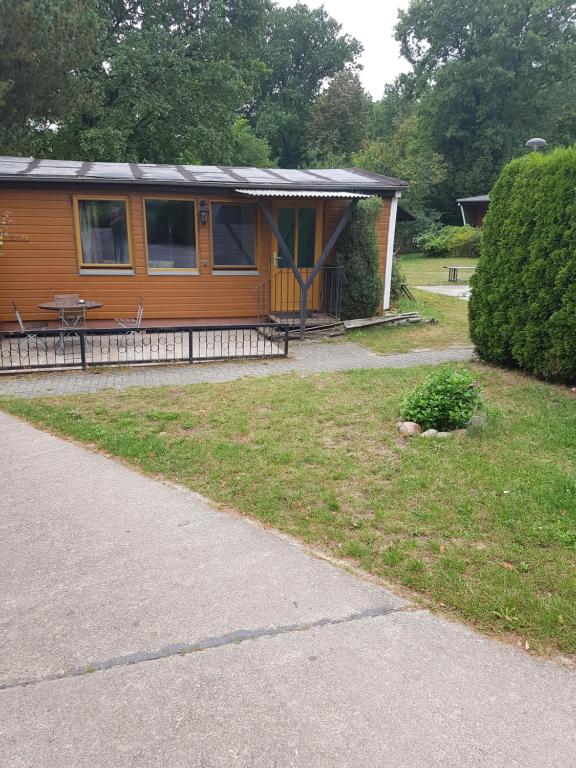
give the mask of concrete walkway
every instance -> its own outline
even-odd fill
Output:
[[[0,485],[0,601],[0,765],[4,768],[245,768],[457,768],[572,768],[576,763],[576,675],[554,663],[538,660],[418,609],[388,591],[313,556],[295,543],[242,519],[218,511],[190,492],[141,476],[122,465],[0,414],[2,481]]]
[[[248,376],[258,377],[295,372],[306,374],[348,370],[360,368],[401,368],[427,364],[436,364],[450,361],[459,362],[471,360],[473,353],[473,347],[456,347],[434,350],[422,350],[401,354],[378,355],[355,343],[342,343],[308,342],[303,344],[295,343],[291,345],[289,358],[284,359],[214,363],[191,365],[166,365],[149,367],[103,368],[99,372],[89,371],[68,371],[45,374],[36,372],[22,375],[6,374],[0,376],[0,396],[36,397],[98,391],[109,388],[175,386],[206,382],[219,382],[233,380]]]
[[[459,285],[441,285],[415,286],[416,289],[436,294],[444,295],[460,299],[465,301],[469,301],[471,294],[471,287],[467,284],[463,284]]]

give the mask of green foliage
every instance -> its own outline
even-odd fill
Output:
[[[379,275],[379,249],[375,227],[382,205],[378,198],[370,198],[359,203],[347,227],[341,236],[336,247],[336,263],[343,266],[342,297],[341,319],[369,317],[374,315],[382,299],[382,281]]]
[[[306,138],[310,107],[319,95],[324,84],[348,66],[353,65],[363,48],[354,38],[341,32],[341,27],[323,8],[311,9],[300,3],[287,8],[273,6],[267,18],[266,30],[260,51],[264,66],[256,96],[249,108],[249,115],[258,135],[267,140],[281,167],[299,167],[305,163],[307,151]]]
[[[471,334],[481,358],[497,364],[518,367],[549,380],[576,381],[576,148],[555,151],[549,154],[533,154],[509,164],[503,171],[491,194],[491,205],[485,221],[481,258],[471,282],[473,289],[469,309]]]
[[[0,154],[26,154],[34,147],[33,138],[45,135],[61,117],[74,109],[81,91],[76,74],[81,70],[98,67],[98,39],[102,32],[102,25],[95,3],[79,3],[75,0],[0,0]]]
[[[308,154],[309,164],[315,167],[338,167],[350,165],[353,153],[359,150],[366,131],[369,98],[363,88],[358,75],[347,69],[336,75],[326,90],[315,102],[311,108],[308,132]]]
[[[246,118],[239,118],[233,126],[231,132],[232,143],[231,147],[230,156],[226,163],[230,165],[241,166],[262,167],[266,168],[271,167],[273,163],[270,157],[270,148],[266,140],[258,137],[253,130]]]
[[[7,226],[10,222],[10,211],[4,211],[0,213],[0,258],[3,253],[4,243],[5,237],[7,233]]]
[[[402,287],[408,283],[396,259],[394,259],[392,268],[391,281],[391,300],[392,304],[396,304],[400,300],[403,295],[402,291]]]
[[[480,393],[471,372],[464,368],[455,368],[448,365],[436,370],[403,399],[401,410],[402,419],[419,423],[423,430],[434,429],[445,431],[464,427],[481,404]]]
[[[403,54],[413,67],[409,77],[411,88],[403,89],[407,99],[420,114],[423,139],[446,160],[448,172],[442,182],[436,186],[436,207],[457,217],[455,198],[489,191],[504,163],[523,152],[525,141],[533,135],[544,136],[551,144],[568,139],[567,133],[574,124],[574,98],[576,63],[576,7],[571,0],[515,0],[509,3],[498,0],[412,0],[407,10],[400,12],[396,33]]]
[[[428,231],[418,238],[418,243],[426,256],[437,258],[448,258],[455,259],[476,258],[480,257],[480,248],[482,239],[481,230],[470,226],[448,226]]]

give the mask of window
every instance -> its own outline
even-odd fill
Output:
[[[302,269],[314,267],[316,244],[316,209],[312,207],[303,207],[299,208],[289,207],[284,207],[278,209],[278,227],[287,246],[294,258],[298,267]],[[288,261],[280,249],[278,260],[279,269],[289,268]]]
[[[195,213],[195,205],[194,201],[180,200],[146,199],[145,206],[148,264],[150,270],[195,270],[197,266],[197,259]]]
[[[214,268],[255,268],[255,234],[256,210],[254,205],[216,204],[212,204],[212,239]]]
[[[126,199],[85,199],[75,198],[75,204],[81,267],[127,267],[131,265],[131,258],[128,231],[128,205]]]

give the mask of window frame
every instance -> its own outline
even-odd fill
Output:
[[[145,253],[147,274],[152,275],[166,275],[179,276],[196,275],[200,274],[199,228],[200,224],[199,219],[199,199],[195,196],[178,196],[167,194],[158,194],[154,195],[142,195],[142,208],[144,239],[144,247]],[[195,239],[196,267],[191,268],[173,267],[154,267],[150,265],[148,247],[148,231],[146,211],[146,200],[159,200],[173,202],[192,202],[194,205],[194,221]]]
[[[279,213],[281,208],[290,208],[295,209],[294,234],[295,238],[295,251],[292,255],[295,259],[296,266],[301,273],[312,270],[322,254],[324,243],[325,211],[325,201],[321,199],[305,198],[279,198],[274,201],[273,212],[274,219],[277,225],[279,224]],[[299,208],[311,208],[316,210],[316,228],[314,246],[314,263],[312,267],[300,267],[299,262]],[[273,245],[272,252],[280,253],[280,248],[276,236],[272,233],[272,241]],[[290,269],[289,265],[277,269]]]
[[[102,194],[85,195],[83,194],[73,194],[73,212],[77,258],[78,265],[80,274],[86,274],[86,271],[92,272],[112,270],[114,272],[119,272],[134,271],[134,256],[132,236],[132,226],[131,203],[130,197],[126,195]],[[87,202],[94,201],[117,201],[125,203],[127,231],[128,262],[120,264],[108,263],[84,263],[81,235],[81,227],[79,213],[79,204],[82,200]]]
[[[260,218],[260,212],[258,206],[255,202],[249,200],[229,198],[225,199],[214,198],[209,201],[210,255],[211,273],[217,275],[222,275],[226,274],[233,275],[238,272],[240,277],[245,274],[259,274]],[[243,265],[239,264],[231,265],[222,265],[215,263],[214,256],[214,214],[213,205],[244,206],[249,206],[253,207],[255,213],[254,220],[254,263],[249,265]]]

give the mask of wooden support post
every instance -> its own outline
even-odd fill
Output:
[[[344,211],[329,241],[324,248],[319,259],[305,282],[297,266],[293,256],[286,244],[268,206],[264,200],[259,199],[258,204],[273,234],[278,242],[279,247],[286,259],[301,289],[300,312],[300,338],[304,339],[306,325],[308,288],[312,286],[314,280],[326,262],[329,255],[350,219],[360,198],[354,198]]]

